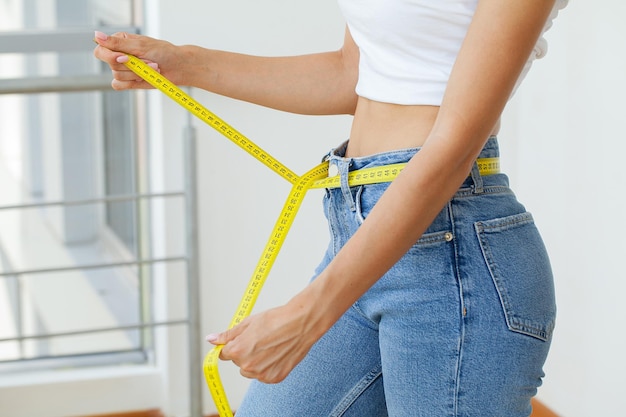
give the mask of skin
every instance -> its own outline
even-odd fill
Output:
[[[512,90],[554,4],[554,0],[526,0],[522,1],[480,0],[475,14],[451,74],[441,106],[404,106],[372,101],[355,95],[359,52],[347,29],[341,50],[323,53],[289,57],[260,57],[189,46],[176,46],[167,42],[137,35],[117,34],[110,36],[96,34],[95,56],[109,64],[113,74],[112,87],[117,90],[151,88],[122,64],[125,58],[120,52],[127,52],[145,60],[176,84],[193,86],[234,98],[285,111],[304,114],[354,114],[347,156],[359,156],[408,147],[422,147],[383,195],[361,227],[319,277],[284,305],[250,316],[233,329],[207,336],[209,343],[224,345],[220,358],[237,364],[243,376],[269,383],[281,382],[316,342],[361,295],[365,293],[419,238],[468,175],[473,163],[490,134],[498,130],[500,116]]]

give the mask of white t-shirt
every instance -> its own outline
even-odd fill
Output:
[[[359,76],[356,91],[357,95],[377,101],[402,104],[440,105],[451,70],[475,11],[478,0],[338,0],[352,36],[360,51]],[[534,60],[545,55],[547,47],[543,34],[548,30],[559,10],[566,6],[568,0],[557,0],[541,36],[527,62],[518,83],[522,81]]]

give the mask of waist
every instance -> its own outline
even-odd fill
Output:
[[[341,177],[345,175],[347,182],[350,186],[381,183],[392,181],[405,165],[420,149],[419,147],[409,148],[383,152],[362,157],[352,157],[346,156],[346,150],[349,145],[349,140],[331,150],[323,159],[329,162],[328,178],[317,181],[311,188],[334,188],[341,185]],[[496,136],[490,136],[477,158],[476,163],[480,176],[484,176],[486,185],[508,186],[508,180],[505,174],[497,175],[500,173],[498,140]],[[462,186],[471,186],[473,179],[469,176]]]
[[[393,150],[376,153],[365,156],[349,156],[347,152],[352,138],[330,151],[323,159],[330,161],[330,166],[344,164],[349,166],[349,171],[353,171],[393,164],[400,164],[408,162],[420,149],[419,146]],[[486,143],[478,156],[478,159],[486,160],[500,157],[498,141],[497,136],[491,136]]]
[[[345,157],[360,157],[392,151],[411,148],[419,148],[425,143],[435,123],[439,110],[439,106],[421,105],[403,105],[373,101],[359,96],[351,128],[349,145],[345,153]],[[492,132],[492,136],[498,133],[498,125]]]

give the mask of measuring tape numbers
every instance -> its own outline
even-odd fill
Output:
[[[140,59],[132,55],[127,55],[129,59],[124,65],[154,87],[162,92],[204,122],[292,184],[290,192],[247,286],[244,294],[229,325],[229,330],[250,315],[268,275],[284,242],[307,191],[314,188],[335,188],[340,186],[340,176],[328,177],[328,162],[323,162],[300,177],[249,139],[199,103],[170,81]],[[216,346],[204,357],[203,368],[206,381],[220,417],[234,417],[226,396],[218,370],[219,356],[223,346]],[[348,182],[350,186],[392,182],[407,164],[393,164],[384,166],[358,170],[348,173]],[[481,175],[489,175],[499,172],[499,158],[483,158],[476,161]]]
[[[129,59],[125,64],[132,71],[154,87],[159,90],[204,122],[226,137],[234,143],[282,177],[293,184],[297,180],[298,176],[293,172],[245,136],[205,107],[196,101],[180,88],[163,76],[140,59],[132,55],[127,55]]]

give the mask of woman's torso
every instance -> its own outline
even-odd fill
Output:
[[[351,132],[347,156],[363,156],[396,149],[418,147],[424,143],[434,123],[450,71],[473,15],[478,0],[339,0],[339,4],[346,19],[351,35],[359,49],[359,77],[355,92],[359,97]]]
[[[438,106],[402,105],[378,102],[359,97],[351,128],[349,145],[346,156],[353,157],[364,156],[397,149],[417,147],[422,145],[431,129],[438,112]]]
[[[427,138],[433,126],[440,107],[427,105],[401,105],[379,102],[359,97],[351,128],[349,145],[346,153],[347,157],[359,157],[399,149],[418,147],[422,146]],[[492,135],[497,134],[498,126],[497,124],[492,131]]]
[[[339,4],[345,17],[352,36],[360,51],[359,68],[359,79],[355,90],[359,97],[351,132],[348,156],[362,156],[396,149],[422,146],[432,129],[451,69],[473,16],[478,0],[339,0]],[[517,88],[535,58],[541,58],[546,52],[545,40],[542,36],[537,43],[523,70]],[[557,0],[544,28],[544,32],[550,27],[559,10],[566,6],[568,0]],[[499,122],[491,133],[497,134]]]

